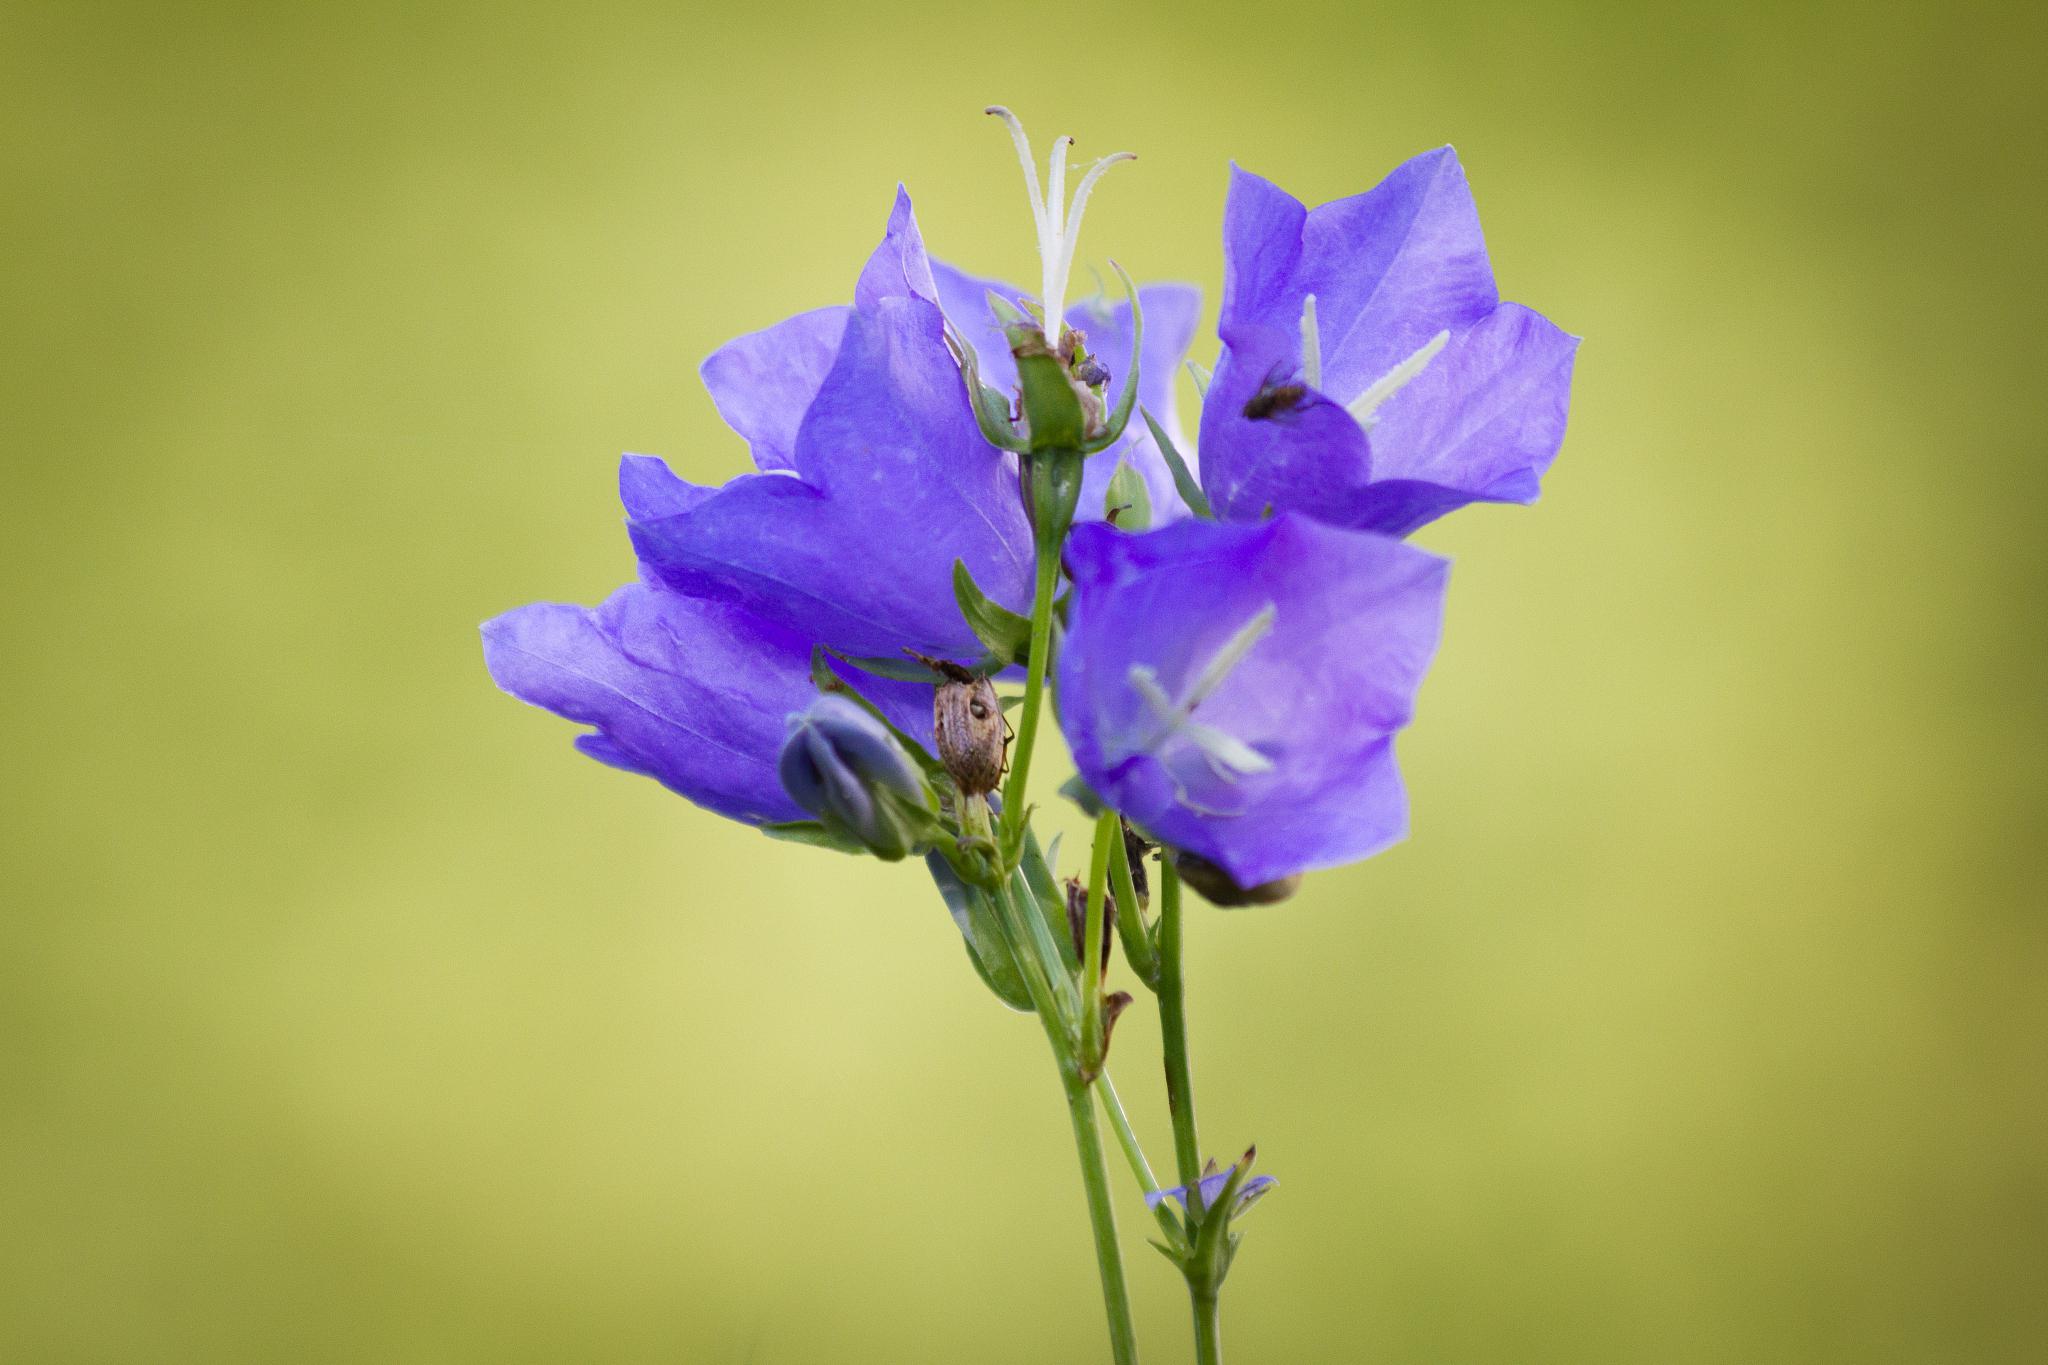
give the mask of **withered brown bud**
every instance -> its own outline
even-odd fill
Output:
[[[934,708],[935,734],[939,759],[965,796],[987,794],[999,785],[1005,765],[1007,741],[1005,721],[998,695],[988,678],[952,675],[936,689]]]
[[[1070,877],[1065,881],[1065,896],[1070,935],[1078,959],[1083,953],[1087,907],[1087,889],[1079,879]],[[1116,922],[1116,899],[1106,893],[1104,901],[1104,916],[1100,949],[1102,966],[1106,971],[1110,960],[1112,936]]]
[[[1300,887],[1303,878],[1298,874],[1248,888],[1239,886],[1224,870],[1208,860],[1183,850],[1176,850],[1171,854],[1176,869],[1186,883],[1214,905],[1225,908],[1237,908],[1278,903],[1292,896]]]
[[[1152,846],[1137,833],[1127,821],[1122,821],[1122,829],[1127,859],[1139,908],[1144,909],[1149,907],[1149,877],[1145,856]]]
[[[1133,1003],[1133,997],[1129,992],[1117,991],[1106,996],[1103,1001],[1104,1021],[1104,1051],[1106,1055],[1115,1025],[1126,1008]]]

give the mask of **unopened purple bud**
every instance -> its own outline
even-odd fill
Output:
[[[789,734],[780,755],[777,774],[791,799],[827,826],[854,839],[885,860],[898,860],[914,850],[931,828],[935,802],[928,783],[887,727],[857,703],[840,694],[826,694],[815,700],[807,711],[790,717]]]

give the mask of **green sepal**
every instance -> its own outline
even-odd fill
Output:
[[[927,855],[927,867],[962,938],[971,962],[980,978],[1004,1005],[1028,1014],[1033,1008],[1029,993],[996,914],[985,893],[963,880],[938,852]]]
[[[1107,448],[1121,437],[1136,405],[1138,394],[1143,335],[1142,309],[1135,284],[1120,264],[1112,260],[1110,264],[1123,284],[1132,309],[1133,332],[1130,367],[1116,405],[1108,414],[1103,432],[1079,448],[1084,456]]]
[[[952,580],[955,599],[965,621],[990,652],[990,656],[1005,665],[1024,661],[1028,653],[1031,631],[1031,619],[993,601],[979,587],[963,560],[955,559]]]
[[[1041,335],[1027,329],[1019,329],[1025,340],[1012,346],[1020,378],[1023,411],[1029,434],[1030,447],[1034,452],[1056,451],[1068,454],[1082,450],[1086,435],[1086,421],[1079,393],[1064,364],[1048,350]]]
[[[978,357],[973,347],[956,333],[949,322],[946,326],[946,341],[961,369],[977,423],[985,439],[1000,449],[1018,452],[1027,449],[1027,443],[1012,421],[1010,400],[1005,394],[984,382],[981,377]]]
[[[776,840],[857,855],[867,855],[868,849],[858,841],[818,821],[802,820],[765,823],[758,827],[763,834]]]
[[[1092,818],[1099,816],[1105,805],[1101,799],[1077,773],[1058,787],[1058,793],[1073,802]]]
[[[1143,480],[1128,462],[1120,459],[1106,489],[1104,504],[1105,515],[1119,530],[1142,531],[1151,527],[1152,519],[1149,492]]]
[[[1178,1268],[1185,1272],[1187,1251],[1176,1249],[1167,1244],[1156,1239],[1147,1239],[1147,1244],[1157,1250]]]
[[[1166,433],[1149,411],[1145,409],[1143,416],[1149,431],[1167,464],[1177,491],[1191,512],[1199,518],[1214,519],[1213,509],[1200,485],[1182,456]]]

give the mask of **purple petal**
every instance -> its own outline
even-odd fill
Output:
[[[1563,439],[1577,341],[1533,311],[1516,304],[1505,304],[1455,341],[1381,408],[1370,438],[1376,479],[1414,481],[1470,493],[1470,500],[1531,502]]]
[[[1529,310],[1499,303],[1469,187],[1454,152],[1447,147],[1411,159],[1369,192],[1308,211],[1269,181],[1235,170],[1225,221],[1226,285],[1220,334],[1226,346],[1201,417],[1204,486],[1221,514],[1239,519],[1292,508],[1340,525],[1400,534],[1474,500],[1530,502],[1562,438],[1574,341]],[[1264,387],[1302,382],[1301,317],[1309,295],[1315,295],[1321,366],[1319,389],[1292,423],[1246,409]],[[1378,410],[1369,438],[1343,408],[1443,330],[1452,333],[1451,345]]]
[[[1284,514],[1256,525],[1185,521],[1138,536],[1095,525],[1076,527],[1065,556],[1075,595],[1058,672],[1058,713],[1081,775],[1095,791],[1163,842],[1201,854],[1246,887],[1369,856],[1406,833],[1405,797],[1392,753],[1392,735],[1406,723],[1440,632],[1447,563],[1401,542]],[[1272,626],[1192,713],[1192,719],[1266,760],[1266,771],[1233,770],[1184,731],[1161,732],[1158,716],[1132,678],[1133,668],[1145,668],[1168,698],[1181,698],[1225,646],[1270,606]]]
[[[870,257],[855,287],[855,308],[865,310],[885,300],[913,297],[937,303],[938,290],[907,189],[899,185],[883,240]]]
[[[1010,301],[1024,296],[1022,291],[1003,281],[972,276],[942,261],[934,260],[930,265],[944,313],[962,339],[973,349],[984,382],[1005,393],[1014,392],[1018,383],[1016,367],[1006,339],[986,301],[990,292]]]
[[[1163,284],[1140,287],[1139,296],[1144,315],[1145,334],[1139,385],[1139,401],[1150,410],[1192,466],[1194,455],[1181,430],[1174,399],[1178,372],[1192,342],[1201,312],[1201,291],[1193,285]],[[1134,413],[1121,441],[1087,460],[1078,512],[1084,520],[1101,520],[1108,486],[1119,460],[1130,464],[1144,480],[1157,524],[1186,514],[1168,469],[1141,417]],[[1067,308],[1068,323],[1086,334],[1088,348],[1111,372],[1108,394],[1112,403],[1120,394],[1131,364],[1133,325],[1129,301],[1098,297]]]
[[[627,453],[622,457],[618,477],[620,498],[630,520],[647,520],[683,513],[714,495],[717,489],[690,483],[676,476],[659,457]]]
[[[763,331],[743,336],[723,346],[702,364],[700,374],[724,420],[749,443],[756,466],[763,471],[793,467],[797,429],[833,365],[850,310],[844,307],[830,307],[794,316]]]
[[[652,777],[699,805],[749,824],[802,817],[777,780],[775,764],[786,735],[786,717],[814,700],[809,642],[727,603],[682,596],[635,583],[621,588],[596,609],[554,602],[526,605],[482,626],[487,665],[501,689],[595,730],[577,739],[577,748],[603,763]],[[931,688],[844,674],[910,735],[928,744],[931,730]]]
[[[836,363],[797,433],[794,472],[742,476],[683,514],[632,523],[633,541],[649,571],[677,590],[712,595],[734,592],[757,613],[855,654],[894,654],[905,646],[948,657],[975,657],[982,649],[959,615],[951,587],[952,562],[962,558],[989,596],[1020,611],[1028,606],[1032,557],[1030,533],[1017,494],[1015,461],[984,442],[972,416],[960,374],[944,341],[941,310],[921,298],[884,299],[850,318]]]
[[[1240,1186],[1233,1210],[1233,1217],[1243,1211],[1277,1184],[1277,1179],[1269,1175],[1257,1175],[1247,1180]],[[1232,1171],[1224,1170],[1201,1178],[1196,1183],[1204,1209],[1209,1208],[1227,1185]],[[1169,1198],[1177,1199],[1187,1208],[1189,1186],[1182,1185],[1146,1193],[1144,1197],[1148,1207],[1156,1209]]]
[[[1253,405],[1260,394],[1291,373],[1291,362],[1272,360],[1276,347],[1226,349],[1212,378],[1202,414],[1202,484],[1218,516],[1231,520],[1256,521],[1271,511],[1300,511],[1337,524],[1346,524],[1352,508],[1365,497],[1373,475],[1371,449],[1363,429],[1341,405],[1305,386],[1298,401],[1266,410]]]

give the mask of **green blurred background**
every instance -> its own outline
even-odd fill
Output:
[[[1095,200],[1083,252],[1214,290],[1228,158],[1317,201],[1361,190],[1413,151],[1454,141],[1476,185],[1503,289],[1585,336],[1569,441],[1538,509],[1475,509],[1422,537],[1459,560],[1446,644],[1406,748],[1415,837],[1270,912],[1195,917],[1190,951],[1204,1135],[1222,1153],[1253,1139],[1284,1186],[1251,1224],[1226,1307],[1239,1362],[1998,1362],[2048,1359],[2048,927],[2044,927],[2044,151],[2040,7],[1468,5],[1225,7],[142,5],[8,5],[0,22],[6,753],[0,760],[0,1360],[11,1362],[1066,1362],[1099,1358],[1102,1328],[1058,1090],[1036,1027],[986,998],[918,874],[771,844],[571,752],[570,727],[493,691],[474,626],[527,599],[595,600],[630,571],[611,483],[619,450],[663,452],[700,480],[743,467],[693,372],[718,342],[847,294],[901,178],[936,250],[976,270],[1031,276],[1029,231],[1008,143],[978,110],[998,98],[1088,152],[1139,150]],[[1141,1331],[1154,1361],[1187,1358],[1182,1296],[1117,1172]],[[1122,1081],[1156,1156],[1168,1151],[1150,1018],[1119,1033]]]

